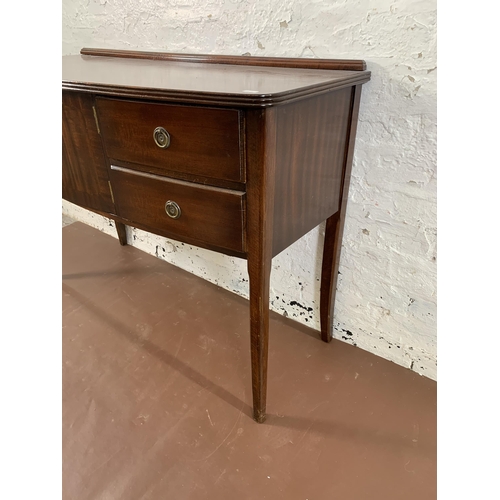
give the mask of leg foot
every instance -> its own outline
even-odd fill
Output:
[[[124,246],[127,245],[126,227],[125,224],[115,221],[115,225],[120,245]]]
[[[253,262],[253,258],[249,258],[250,294],[250,324],[251,346],[252,378],[253,408],[253,416],[255,421],[261,423],[265,420],[266,414],[267,376],[268,348],[269,318],[269,306],[270,262]]]
[[[254,409],[253,418],[258,423],[262,423],[266,420],[266,416],[265,409],[261,412],[256,411],[255,407]]]

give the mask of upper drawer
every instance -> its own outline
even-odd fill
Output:
[[[237,110],[146,103],[97,97],[96,101],[99,124],[108,157],[114,159],[153,167],[153,171],[177,172],[244,183],[244,175],[240,139],[240,118]],[[168,147],[162,148],[155,142],[154,133],[159,126],[169,133],[170,143]],[[161,136],[158,141],[161,145]]]

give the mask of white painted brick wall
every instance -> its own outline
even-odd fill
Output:
[[[77,54],[82,46],[194,53],[245,54],[269,56],[365,59],[373,78],[363,89],[338,288],[334,336],[400,364],[430,378],[436,377],[436,2],[428,0],[349,0],[253,0],[63,0],[63,54]],[[319,330],[319,278],[324,225],[309,233],[274,259],[271,281],[272,309]],[[137,230],[129,231],[130,244],[243,296],[248,297],[248,278],[245,261],[171,241]],[[63,201],[63,212],[115,236],[111,222]]]

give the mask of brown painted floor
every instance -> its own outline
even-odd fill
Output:
[[[436,498],[436,383],[403,368],[343,342],[322,343],[317,333],[272,312],[270,324],[268,419],[263,425],[251,420],[251,402],[248,301],[129,246],[121,247],[117,240],[78,222],[63,228],[63,498],[69,500],[223,499],[350,500],[423,500]]]

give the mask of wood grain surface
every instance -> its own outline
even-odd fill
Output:
[[[208,187],[128,170],[112,165],[110,174],[118,215],[131,221],[137,222],[155,232],[162,231],[170,233],[174,239],[182,241],[184,236],[236,251],[244,251],[244,211],[245,193]],[[175,202],[181,207],[181,215],[179,219],[170,219],[165,210],[165,203],[170,200]]]
[[[339,209],[340,191],[342,180],[351,103],[351,89],[347,88],[279,107],[277,111],[276,178],[274,200],[274,227],[273,255],[276,255],[325,220]]]
[[[340,197],[340,204],[339,211],[327,219],[326,225],[322,265],[320,296],[320,310],[321,338],[326,342],[330,342],[332,338],[335,300],[337,286],[339,265],[342,245],[342,241],[351,173],[361,94],[362,88],[360,84],[352,89],[350,106],[348,134],[346,140],[345,154],[342,179],[342,183],[339,187]]]
[[[101,132],[107,155],[111,159],[116,159],[153,167],[155,174],[164,170],[239,182],[244,181],[243,157],[240,142],[240,118],[238,110],[226,109],[218,109],[139,102],[124,100],[96,98],[96,104]],[[153,133],[157,127],[163,127],[170,135],[170,144],[168,148],[162,149],[155,144]]]
[[[187,54],[143,51],[120,50],[91,48],[81,48],[80,55],[156,60],[179,62],[185,62],[219,64],[295,68],[334,70],[338,70],[361,71],[366,70],[366,63],[362,60],[332,59],[306,58],[287,58],[232,55]]]
[[[86,208],[113,213],[114,209],[109,186],[109,180],[106,161],[94,114],[92,95],[88,94],[66,91],[62,92],[62,198]]]
[[[250,322],[253,405],[253,415],[255,420],[260,423],[264,421],[266,416],[268,345],[269,337],[269,293],[273,238],[273,202],[275,181],[276,153],[276,110],[273,108],[264,110],[253,110],[246,113],[246,151],[248,170],[247,199],[247,231],[248,253],[247,259],[250,293]]]
[[[251,66],[239,64],[215,64],[129,58],[73,55],[63,57],[62,67],[63,79],[63,88],[91,92],[102,95],[143,98],[173,102],[204,104],[219,106],[263,107],[270,106],[303,98],[311,95],[368,81],[370,77],[370,71],[325,70],[290,67],[262,66]]]

